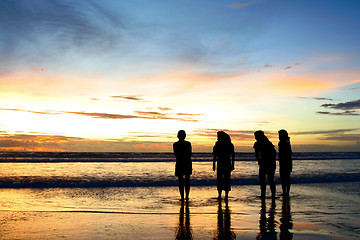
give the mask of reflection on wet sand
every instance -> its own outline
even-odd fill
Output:
[[[225,209],[223,209],[222,202],[223,201],[219,200],[218,205],[217,224],[217,231],[216,231],[214,239],[236,239],[236,234],[232,231],[231,226],[231,212],[229,208],[228,203],[229,202],[225,201]]]
[[[262,199],[261,202],[260,217],[259,224],[260,232],[256,238],[257,240],[266,239],[272,240],[273,239],[277,239],[276,226],[275,217],[276,211],[275,207],[276,209],[275,199],[272,199],[271,204],[269,211],[270,212],[267,212],[266,207],[266,203],[265,199]],[[268,217],[267,219],[267,215],[268,213]]]
[[[293,225],[292,221],[291,212],[290,197],[283,196],[282,207],[282,212],[280,220],[280,240],[289,240],[293,239],[293,234],[288,230],[291,229],[292,229]]]
[[[178,228],[176,232],[176,239],[193,239],[192,228],[191,230],[190,221],[190,215],[189,206],[188,202],[184,203],[184,201],[182,201],[179,213],[179,221]]]
[[[263,239],[267,239],[271,240],[273,239],[277,239],[276,225],[279,223],[275,221],[276,209],[275,199],[272,199],[269,210],[267,212],[266,205],[266,200],[262,199],[261,203],[260,216],[259,224],[260,232],[257,237],[258,240]],[[290,240],[293,238],[293,234],[288,230],[291,230],[293,225],[291,215],[290,198],[285,196],[284,196],[282,200],[282,209],[280,219],[280,223],[279,227],[280,231],[279,238],[281,240]]]

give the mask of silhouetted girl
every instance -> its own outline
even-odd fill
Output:
[[[291,148],[290,139],[286,130],[283,129],[278,131],[279,135],[279,140],[280,140],[278,145],[279,147],[279,160],[280,170],[279,170],[282,187],[284,197],[285,196],[289,196],[290,188],[290,175],[292,171],[292,152]]]
[[[192,151],[191,143],[187,141],[185,141],[186,135],[185,131],[184,130],[180,130],[177,136],[179,140],[173,144],[173,149],[176,159],[175,172],[175,176],[179,177],[178,178],[179,184],[179,190],[181,197],[182,202],[184,199],[184,182],[185,184],[186,199],[187,201],[189,197],[190,187],[190,176],[192,173],[192,163],[191,159]]]
[[[221,194],[223,189],[225,192],[225,200],[229,199],[228,198],[228,193],[231,189],[230,178],[231,172],[234,168],[235,153],[234,152],[234,146],[231,142],[230,136],[226,133],[220,130],[217,134],[217,138],[218,140],[213,148],[214,159],[213,160],[213,170],[215,171],[216,160],[217,162],[217,182],[218,198],[221,199]]]
[[[256,141],[254,145],[255,152],[256,158],[258,162],[259,168],[259,176],[261,191],[261,197],[265,199],[266,187],[266,177],[268,179],[272,195],[272,198],[275,198],[276,188],[274,180],[274,176],[276,167],[276,151],[273,144],[269,141],[267,137],[265,136],[263,131],[259,130],[254,133]]]

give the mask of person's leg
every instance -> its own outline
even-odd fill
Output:
[[[181,200],[184,200],[184,180],[183,176],[178,176],[179,190],[181,198]]]
[[[223,188],[223,183],[224,185],[223,181],[225,179],[223,179],[224,177],[222,171],[218,171],[220,170],[218,168],[217,175],[217,186],[218,194],[218,198],[221,199],[221,196]]]
[[[271,169],[270,171],[269,169],[268,175],[268,179],[272,195],[272,198],[275,198],[276,194],[276,187],[274,179],[275,169]]]
[[[291,184],[290,179],[290,174],[292,173],[288,172],[286,176],[286,181],[287,185],[286,186],[286,190],[287,196],[289,196]]]
[[[229,191],[231,191],[230,173],[231,172],[227,172],[225,173],[224,174],[224,184],[225,196],[225,200],[228,200],[228,195]]]
[[[189,198],[190,188],[190,175],[185,175],[185,184],[186,200],[190,199]]]
[[[287,181],[286,176],[284,172],[285,171],[280,168],[280,175],[281,185],[282,187],[283,195],[286,195],[287,189]]]
[[[281,179],[281,183],[283,195],[286,195],[287,191],[287,187],[286,178],[283,176],[281,176],[280,179]]]
[[[266,192],[266,173],[263,168],[263,167],[260,166],[259,171],[259,179],[261,191],[261,198],[265,198]]]

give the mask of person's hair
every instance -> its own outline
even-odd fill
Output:
[[[257,130],[259,131],[254,132],[255,139],[258,141],[269,141],[268,138],[267,138],[262,130]]]
[[[278,131],[279,135],[279,139],[282,140],[289,141],[290,137],[289,139],[288,132],[286,130],[282,129]]]
[[[186,138],[186,134],[184,130],[179,130],[177,136],[179,139],[185,139]]]
[[[229,135],[226,132],[222,131],[218,131],[217,133],[219,142],[227,143],[231,143],[231,139]]]
[[[255,139],[258,140],[259,140],[265,136],[263,131],[261,130],[257,130],[259,131],[254,132]]]

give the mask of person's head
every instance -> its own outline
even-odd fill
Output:
[[[178,136],[179,140],[184,140],[186,138],[186,134],[184,130],[180,130],[179,132],[178,130],[177,138]]]
[[[288,141],[289,139],[289,137],[287,131],[283,129],[282,129],[278,131],[279,135],[279,140]]]
[[[229,135],[226,132],[222,131],[218,131],[217,134],[217,138],[219,142],[227,143],[230,142],[231,144],[231,139]]]
[[[225,132],[221,131],[218,131],[217,134],[217,140],[221,142],[224,140],[224,136]]]
[[[257,141],[261,141],[265,139],[265,135],[263,131],[261,130],[259,130],[254,133],[255,138]]]

